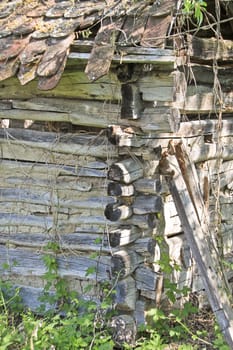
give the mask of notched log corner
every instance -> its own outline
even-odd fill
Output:
[[[128,84],[122,84],[121,89],[122,100],[121,111],[121,118],[124,119],[140,119],[143,111],[144,111],[144,105],[142,97],[142,93],[140,91],[138,86],[134,84],[130,84],[126,83]]]
[[[133,213],[132,208],[123,204],[122,205],[117,203],[108,203],[106,207],[104,213],[105,216],[108,220],[113,221],[123,220],[128,218],[133,215],[131,214]]]
[[[143,166],[139,160],[135,158],[128,158],[130,159],[125,159],[112,165],[109,170],[108,173],[108,179],[114,181],[125,182],[123,183],[129,184],[138,179],[143,177]]]

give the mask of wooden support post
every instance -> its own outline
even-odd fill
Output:
[[[217,254],[211,254],[209,246],[208,246],[211,236],[209,232],[208,221],[205,216],[206,211],[201,194],[198,183],[196,170],[193,164],[190,160],[184,146],[180,142],[175,148],[175,156],[172,162],[173,164],[177,160],[178,165],[175,168],[174,174],[167,177],[167,181],[176,206],[177,211],[181,221],[182,226],[186,235],[194,257],[202,276],[203,282],[210,304],[218,322],[220,328],[225,338],[231,349],[233,349],[233,311],[226,290],[226,279],[220,263],[219,262]]]

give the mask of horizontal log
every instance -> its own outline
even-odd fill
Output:
[[[108,203],[104,211],[104,214],[107,219],[111,221],[125,220],[131,216],[133,212],[131,207],[126,205],[121,205],[117,203]]]
[[[114,304],[116,305],[116,309],[122,311],[134,311],[137,297],[137,293],[135,281],[131,276],[129,276],[117,282],[115,290],[116,293],[114,299]]]
[[[123,53],[119,54],[115,54],[113,57],[113,62],[120,63],[126,63],[124,64],[133,63],[138,63],[158,65],[162,70],[161,66],[162,64],[163,69],[166,69],[174,67],[174,63],[175,59],[174,54],[172,50],[156,48],[152,48],[150,53],[148,49],[142,53],[138,51],[136,47],[134,48],[129,47],[125,48],[121,46],[120,51]],[[84,60],[88,60],[91,54],[86,53],[73,52],[69,54],[69,58],[76,61],[81,59]],[[145,50],[145,48],[142,49]]]
[[[81,232],[79,233],[75,232],[70,234],[60,234],[58,242],[59,246],[62,251],[66,250],[89,251],[97,251],[110,252],[109,245],[106,235],[99,233],[100,234],[92,233]],[[5,233],[1,233],[0,238],[0,244],[10,245],[12,247],[25,247],[42,249],[42,248],[47,246],[50,241],[51,243],[51,236],[47,234],[43,233],[22,233],[13,233],[9,234]]]
[[[130,243],[129,249],[130,249],[141,255],[145,257],[152,257],[153,261],[155,261],[159,260],[160,256],[160,250],[158,245],[154,239],[150,237],[143,237],[138,239],[131,244]]]
[[[114,125],[109,125],[107,129],[107,135],[108,139],[112,144],[117,145],[121,147],[125,146],[136,147],[140,147],[146,143],[147,142],[143,139],[143,135],[137,128],[133,128],[120,125],[112,124]]]
[[[211,183],[219,183],[220,189],[223,188],[233,182],[233,160],[229,160],[231,161],[226,161],[221,163],[220,170],[218,167],[216,163],[218,161],[215,161],[215,164],[211,164],[211,160],[207,165],[210,173]]]
[[[0,270],[2,274],[7,275],[26,276],[30,275],[39,276],[43,276],[46,272],[46,268],[43,261],[43,254],[32,250],[16,248],[18,249],[9,248],[0,245]],[[64,257],[62,253],[61,256],[57,256],[59,268],[58,274],[62,277],[69,277],[78,278],[86,280],[109,280],[110,264],[110,258],[102,256],[96,259],[89,257],[73,255],[71,254]],[[92,269],[94,272],[89,274],[88,271]],[[9,266],[9,269],[4,268],[4,266]]]
[[[123,250],[123,249],[116,252],[114,252],[111,258],[112,273],[116,276],[123,278],[129,276],[139,265],[139,264],[143,262],[144,258],[135,252],[133,251],[127,250]]]
[[[191,114],[198,113],[203,114],[214,113],[222,111],[224,113],[232,113],[233,109],[233,101],[232,103],[233,95],[233,91],[229,92],[223,92],[221,104],[217,101],[216,103],[216,97],[211,88],[201,87],[199,86],[197,91],[195,87],[188,87],[186,97],[184,102],[178,102],[174,103],[174,107],[179,108],[181,113],[186,114],[184,113]]]
[[[227,61],[232,61],[233,57],[233,46],[232,41],[228,40],[222,40],[224,39],[219,40],[213,37],[211,38],[200,38],[195,36],[187,35],[188,50],[188,54],[193,62],[196,58],[197,60],[208,61],[216,60]]]
[[[189,122],[182,122],[180,123],[180,127],[178,131],[178,135],[183,136],[191,136],[198,135],[215,134],[220,136],[220,137],[233,135],[233,120],[230,118],[226,119],[221,120],[221,126],[219,129],[219,122],[217,119],[209,120],[211,119],[203,120],[197,120]]]
[[[139,160],[135,158],[129,158],[116,163],[111,165],[109,170],[108,173],[108,178],[113,181],[117,181],[122,182],[127,184],[131,183],[139,178],[143,176],[143,166]]]
[[[195,83],[197,86],[200,85],[204,84],[204,85],[208,84],[211,86],[215,85],[214,84],[214,72],[212,66],[194,63],[188,63],[190,64],[186,66],[178,67],[183,71],[184,69],[185,76],[189,76],[190,78],[191,83]],[[233,80],[231,72],[232,72],[232,68],[227,66],[218,66],[218,79],[220,83],[223,90],[223,91],[227,89],[225,88],[232,90],[233,86]]]
[[[59,214],[59,213],[55,215],[56,221],[53,216],[45,215],[26,215],[7,213],[1,212],[0,219],[0,232],[6,233],[11,232],[21,232],[32,232],[39,233],[37,232],[48,233],[60,232],[63,233],[70,233],[84,229],[88,231],[94,229],[98,232],[105,232],[106,227],[115,227],[115,224],[113,222],[109,221],[102,215],[98,215],[94,214],[90,211],[80,212],[78,209],[75,214],[71,215]],[[141,217],[134,219],[135,224],[140,227],[148,227],[149,218],[141,216]],[[125,225],[132,224],[132,222],[128,223],[125,219]]]
[[[143,266],[139,266],[135,271],[134,273],[134,277],[136,281],[136,285],[137,289],[142,290],[155,291],[157,286],[158,274],[154,272],[151,268]]]
[[[91,100],[91,101],[73,99],[57,98],[31,98],[33,99],[21,100],[13,100],[12,104],[14,109],[5,113],[1,112],[4,117],[11,119],[19,119],[23,120],[28,119],[36,121],[45,121],[49,122],[53,121],[60,122],[68,122],[75,125],[90,126],[105,128],[110,124],[117,123],[119,117],[120,111],[119,105],[117,104]],[[101,118],[97,118],[95,117],[101,113]]]
[[[77,99],[75,98],[94,100],[94,99],[104,101],[117,101],[121,98],[119,82],[116,76],[113,72],[93,83],[89,81],[84,71],[85,69],[85,64],[81,67],[77,60],[67,61],[66,68],[58,85],[54,89],[47,91],[39,90],[37,85],[38,83],[35,79],[25,85],[23,90],[17,78],[11,78],[4,81],[0,93],[0,98],[5,99],[26,99],[36,97],[43,97],[70,98]]]
[[[133,213],[136,214],[141,215],[151,213],[156,213],[161,211],[163,206],[161,197],[156,195],[139,195],[141,196],[136,196],[132,206],[133,208]]]
[[[157,194],[161,191],[161,187],[162,187],[160,179],[150,179],[144,178],[142,179],[137,180],[134,182],[134,186],[137,192],[142,193],[153,194]]]
[[[86,178],[91,178],[90,181],[94,181],[93,177],[102,178],[106,178],[107,173],[106,171],[105,162],[88,161],[88,156],[85,162],[84,156],[77,157],[78,164],[82,164],[77,168],[76,164],[75,166],[67,166],[63,164],[48,164],[47,162],[43,163],[27,162],[22,161],[17,163],[19,165],[17,169],[17,174],[24,176],[28,179],[28,178],[35,177],[36,183],[39,182],[38,177],[44,179],[59,179],[60,176],[66,176],[70,177],[75,176],[76,178],[85,177],[85,180],[89,180]],[[14,160],[4,160],[4,158],[1,162],[2,167],[1,171],[5,177],[12,176],[12,172],[15,171],[16,164]],[[96,158],[91,157],[92,160]]]
[[[107,193],[110,196],[121,196],[125,197],[132,196],[134,193],[134,186],[132,185],[123,185],[119,183],[115,182],[110,182],[109,184],[108,182]]]
[[[90,192],[85,192],[64,191],[53,191],[53,188],[51,188],[47,191],[41,190],[40,188],[32,187],[29,190],[25,185],[25,188],[21,189],[8,188],[0,189],[0,202],[8,203],[7,202],[15,203],[20,204],[18,203],[38,204],[46,206],[51,207],[50,211],[55,212],[57,207],[62,213],[62,208],[85,209],[85,208],[99,210],[103,211],[105,206],[113,202],[113,199],[109,197],[101,195],[101,192],[97,191],[93,191],[93,198]],[[49,213],[49,207],[48,210]]]
[[[142,230],[140,230],[137,226],[133,226],[132,225],[128,226],[121,226],[117,229],[115,230],[111,230],[109,233],[109,240],[110,246],[114,248],[114,247],[123,246],[129,244],[139,238],[142,234]]]
[[[110,152],[112,156],[116,155],[116,151],[112,146],[106,147],[107,138],[97,137],[97,135],[83,134],[78,135],[76,134],[60,134],[48,132],[45,133],[32,130],[6,129],[0,129],[0,141],[2,149],[2,157],[4,158],[30,160],[42,162],[51,163],[58,162],[60,157],[60,163],[65,162],[69,163],[69,154],[74,161],[76,155],[89,155],[94,157],[107,158]],[[25,152],[25,147],[27,147],[27,152]]]
[[[190,153],[190,158],[194,163],[208,160],[221,158],[221,159],[225,161],[229,160],[233,160],[233,146],[231,145],[224,146],[219,148],[218,144],[212,143],[214,144],[206,144],[202,145],[199,149],[195,149],[193,148]]]
[[[151,229],[155,228],[158,223],[158,220],[155,214],[151,213],[150,214],[140,215],[133,215],[129,218],[125,220],[124,221],[124,225],[134,225],[139,227],[143,229]]]
[[[22,304],[28,309],[37,314],[37,315],[40,314],[39,309],[42,305],[44,309],[45,308],[43,312],[42,311],[43,316],[45,312],[50,310],[53,309],[53,310],[58,306],[55,304],[51,305],[50,303],[42,302],[41,299],[43,295],[44,297],[44,288],[35,287],[24,285],[14,285],[13,284],[12,289],[19,290],[19,295],[21,299]],[[99,300],[98,301],[97,291],[95,296],[93,295],[82,295],[81,292],[81,287],[78,293],[78,299],[82,301],[83,302],[88,301],[92,301],[98,304]],[[52,291],[48,292],[51,296],[55,294],[55,291]],[[83,312],[82,308],[80,308],[79,312]],[[66,280],[68,284],[70,282]],[[83,284],[81,281],[79,283]],[[77,288],[75,291],[77,292]]]

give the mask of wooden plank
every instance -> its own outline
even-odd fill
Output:
[[[141,45],[147,47],[159,47],[164,48],[166,43],[166,37],[169,26],[171,22],[171,17],[172,16],[168,15],[167,16],[163,16],[159,17],[155,16],[149,16],[146,25],[141,41]]]
[[[170,69],[171,71],[174,67],[175,57],[173,50],[165,49],[153,49],[156,51],[151,51],[150,55],[147,51],[145,55],[141,54],[135,50],[133,50],[133,53],[124,54],[125,50],[122,46],[119,51],[121,53],[116,53],[113,57],[113,62],[118,64],[127,63],[125,64],[134,63],[152,64],[162,70]],[[73,52],[69,54],[69,58],[73,60],[80,60],[80,59],[85,61],[89,59],[91,53],[83,53]],[[127,49],[127,51],[131,51]]]
[[[94,251],[99,252],[100,250],[104,252],[110,252],[108,241],[106,235],[104,236],[103,234],[75,232],[70,234],[61,234],[59,237],[58,243],[61,250],[69,252],[69,251],[74,250],[82,252],[84,251],[88,252],[92,252]],[[13,233],[9,234],[5,233],[1,233],[0,238],[0,244],[12,247],[25,247],[38,249],[42,249],[46,247],[51,240],[51,236],[44,233],[22,233]]]
[[[203,215],[205,211],[200,193],[196,180],[197,176],[191,163],[183,148],[180,145],[176,156],[178,160],[181,170],[177,170],[174,176],[167,178],[169,185],[170,191],[172,195],[186,235],[194,256],[195,260],[202,275],[204,285],[212,309],[215,314],[221,330],[223,333],[229,346],[233,347],[233,312],[226,292],[225,277],[218,260],[210,252],[208,247],[207,238],[211,236],[208,231],[208,225]],[[190,176],[192,171],[193,177]]]
[[[115,49],[115,43],[120,30],[123,23],[123,19],[119,19],[114,21],[107,17],[101,21],[101,26],[95,38],[94,46],[93,47],[86,67],[85,72],[90,80],[94,81],[107,74],[110,68]]]

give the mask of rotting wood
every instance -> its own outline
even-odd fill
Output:
[[[183,227],[196,262],[200,270],[205,288],[210,304],[219,324],[221,330],[224,335],[226,340],[230,347],[233,347],[233,313],[229,299],[226,293],[226,287],[225,283],[226,279],[219,263],[215,256],[211,255],[208,246],[208,239],[210,235],[208,231],[208,224],[204,217],[205,210],[198,186],[196,181],[197,175],[195,175],[194,168],[187,155],[183,147],[179,146],[176,155],[180,168],[173,177],[168,177],[167,180],[169,184],[170,191],[173,197]],[[193,172],[193,177],[189,175]]]
[[[121,314],[123,315],[113,316],[109,324],[110,330],[112,333],[113,338],[116,342],[117,344],[121,346],[123,344],[133,344],[135,340],[136,336],[136,325],[134,317],[131,316],[127,314]]]

